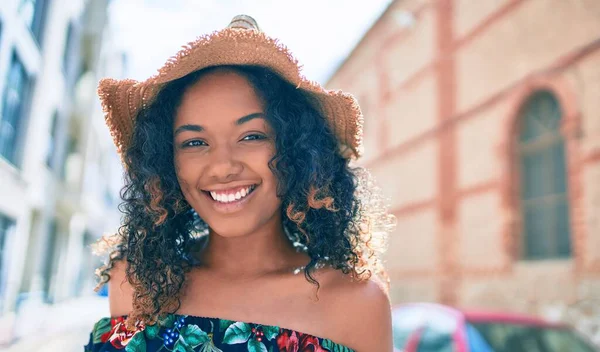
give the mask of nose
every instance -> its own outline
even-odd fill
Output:
[[[223,147],[213,149],[209,164],[209,170],[208,175],[217,182],[227,182],[233,179],[243,171],[243,163],[237,159],[231,148]]]

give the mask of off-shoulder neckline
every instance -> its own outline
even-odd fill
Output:
[[[346,348],[347,352],[353,352],[354,350],[346,346],[331,339],[324,337],[280,326],[276,325],[266,324],[247,321],[241,320],[235,320],[223,318],[198,315],[187,314],[173,313],[168,313],[167,316],[172,316],[176,318],[180,317],[187,318],[202,320],[210,320],[225,321],[229,321],[233,323],[239,323],[264,327],[269,327],[276,328],[293,332],[326,341],[329,341],[335,345]],[[117,319],[121,318],[125,319],[129,316],[127,314],[114,317],[105,317],[102,319]]]

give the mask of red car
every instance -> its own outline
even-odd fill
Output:
[[[392,311],[395,352],[412,352],[595,352],[600,350],[582,337],[567,325],[549,322],[535,317],[510,313],[478,312],[468,312],[437,304],[427,303],[415,303],[397,306]]]

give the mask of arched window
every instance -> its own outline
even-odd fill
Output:
[[[522,253],[524,259],[541,259],[562,258],[571,257],[571,243],[569,213],[569,203],[567,191],[567,175],[564,140],[560,132],[562,110],[559,103],[552,93],[545,91],[540,91],[531,96],[522,109],[519,121],[518,154],[520,165],[520,200],[522,219]]]

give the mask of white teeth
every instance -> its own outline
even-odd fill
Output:
[[[220,194],[215,191],[211,191],[209,192],[212,198],[217,201],[223,203],[227,203],[242,199],[242,198],[246,197],[249,193],[251,193],[254,188],[254,186],[250,186],[248,187],[243,189],[239,191],[234,194],[226,194],[224,193]]]

